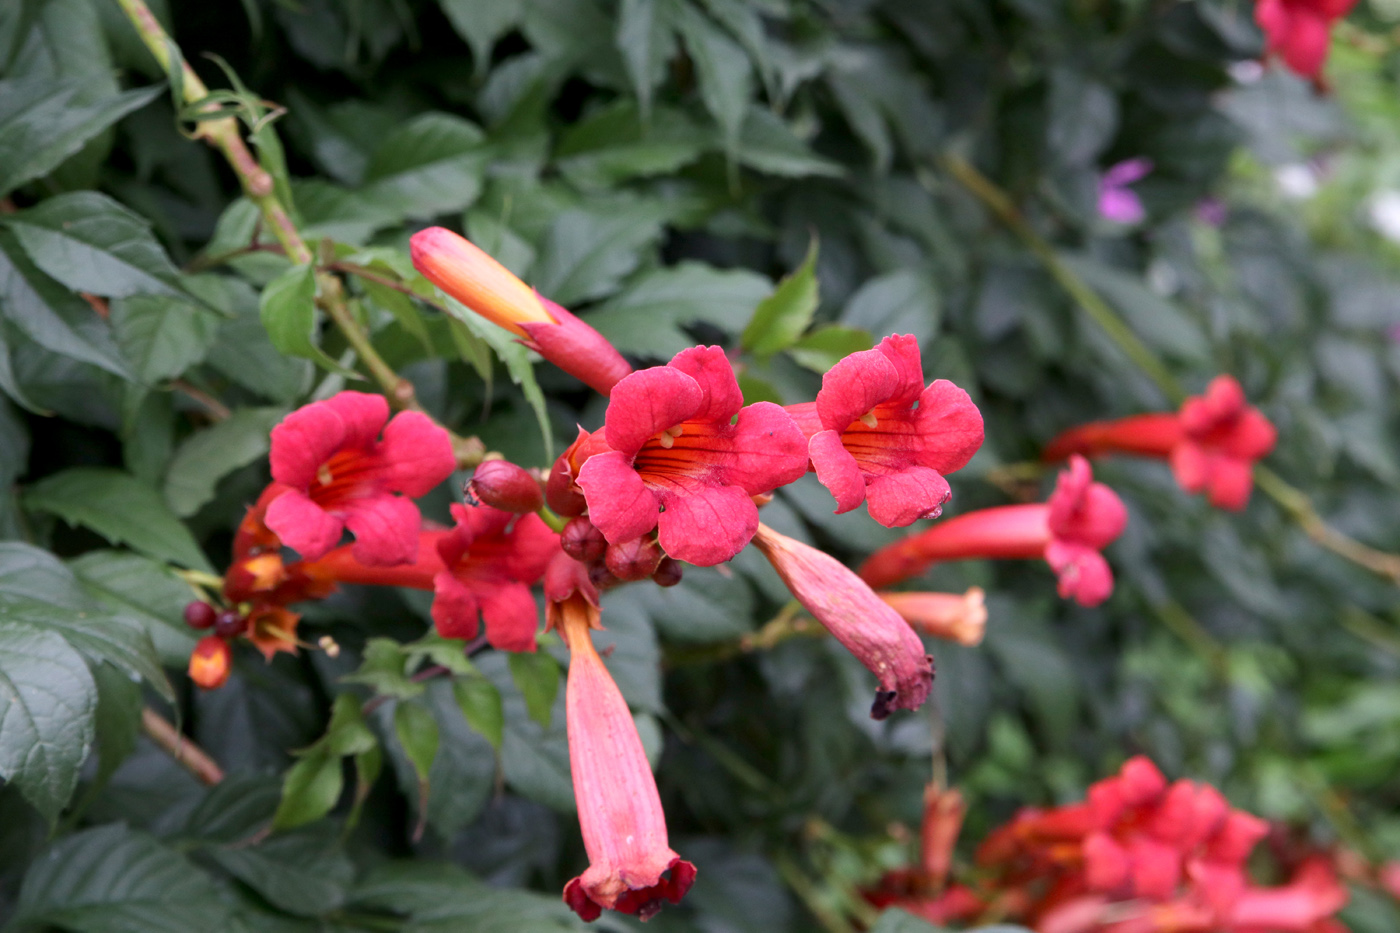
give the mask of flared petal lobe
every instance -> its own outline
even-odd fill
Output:
[[[879,684],[871,712],[872,718],[883,719],[896,709],[918,709],[928,697],[934,676],[933,660],[925,651],[922,643],[896,611],[880,599],[859,577],[830,555],[760,525],[754,541],[798,601],[877,677]]]

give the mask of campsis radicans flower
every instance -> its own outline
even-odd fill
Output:
[[[347,527],[355,537],[356,558],[365,563],[390,565],[414,560],[421,517],[412,497],[422,496],[449,476],[456,464],[449,434],[421,412],[405,411],[390,420],[388,403],[382,396],[346,391],[292,412],[271,431],[271,469],[274,481],[288,488],[268,504],[264,523],[284,543],[312,561],[336,547]]]
[[[1332,26],[1355,6],[1356,0],[1256,0],[1255,18],[1267,38],[1267,51],[1282,58],[1290,69],[1302,76],[1315,79],[1319,77],[1327,56]]]
[[[598,598],[584,566],[561,552],[548,567],[545,582],[547,620],[559,631],[571,652],[566,689],[566,720],[571,770],[579,819],[590,867],[566,885],[563,899],[585,922],[597,919],[605,908],[649,919],[667,902],[678,904],[695,879],[695,867],[671,850],[659,794],[631,713],[591,640],[591,629],[600,628]]]
[[[1234,510],[1244,509],[1252,492],[1254,463],[1272,451],[1277,439],[1276,429],[1258,409],[1249,405],[1239,384],[1231,375],[1219,375],[1209,385],[1204,395],[1187,398],[1177,413],[1151,413],[1109,421],[1093,422],[1068,430],[1049,442],[1042,459],[1052,463],[1076,453],[1090,457],[1110,453],[1124,453],[1168,459],[1180,487],[1191,493],[1205,491],[1212,506]]]
[[[633,370],[626,360],[602,335],[559,305],[538,294],[497,261],[462,236],[439,226],[415,233],[409,244],[414,267],[443,291],[478,314],[519,337],[522,343],[605,396],[615,384]]]
[[[188,676],[199,687],[206,690],[213,690],[223,686],[230,674],[232,663],[232,654],[229,641],[217,635],[208,635],[198,641],[190,657],[188,668]]]
[[[989,907],[970,889],[962,884],[948,884],[954,850],[966,810],[965,803],[958,789],[944,789],[935,783],[925,787],[923,813],[919,836],[919,858],[916,866],[888,871],[874,887],[861,892],[867,901],[879,908],[897,907],[932,923],[941,925],[954,921],[974,919]]]
[[[896,709],[917,709],[924,703],[931,689],[934,673],[933,660],[915,633],[894,609],[880,599],[858,576],[830,555],[783,535],[760,523],[753,540],[795,597],[831,634],[877,677],[878,686],[871,712],[872,719],[883,719]]]
[[[963,594],[932,592],[904,592],[882,591],[876,594],[918,632],[954,641],[967,646],[975,646],[983,640],[988,613],[985,604],[985,592],[979,587],[971,587]]]
[[[807,443],[802,433],[782,407],[767,401],[745,406],[732,367],[720,347],[695,347],[680,352],[670,363],[627,375],[613,387],[602,431],[575,442],[573,456],[587,455],[575,473],[591,521],[612,545],[636,539],[657,528],[660,546],[674,559],[709,567],[732,558],[750,541],[758,525],[758,510],[751,497],[794,481],[807,471]]]
[[[872,586],[885,587],[919,574],[936,562],[965,559],[1046,559],[1059,578],[1058,594],[1087,606],[1099,605],[1112,594],[1113,574],[1099,551],[1119,536],[1127,523],[1127,512],[1118,496],[1107,486],[1093,481],[1090,466],[1084,458],[1074,454],[1067,469],[1061,473],[1049,501],[1043,504],[1001,506],[959,515],[876,551],[862,566],[859,574]]]
[[[808,439],[808,456],[819,480],[836,498],[838,515],[866,503],[871,517],[886,527],[902,527],[924,517],[937,517],[952,491],[943,475],[965,466],[984,441],[982,416],[965,391],[944,379],[924,385],[918,341],[909,335],[891,335],[871,350],[850,354],[826,372],[815,401],[786,407]]]
[[[499,650],[534,651],[538,614],[529,588],[540,579],[553,557],[559,553],[559,537],[535,514],[518,515],[484,506],[454,505],[450,507],[457,525],[436,541],[436,552],[443,568],[433,576],[434,599],[431,611],[437,630],[443,637],[471,639],[478,635],[478,616],[485,621],[487,641]]]

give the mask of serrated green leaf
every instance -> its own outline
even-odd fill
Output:
[[[315,341],[316,323],[315,297],[317,288],[314,271],[310,265],[299,265],[286,270],[264,288],[260,301],[260,318],[274,347],[282,353],[311,360],[329,371],[358,378],[356,374],[342,366],[323,352]]]
[[[394,912],[409,917],[414,931],[432,931],[469,930],[473,933],[515,933],[527,930],[531,933],[562,933],[589,929],[557,898],[514,889],[493,888],[451,864],[421,860],[406,860],[377,865],[356,889],[354,897],[357,906]]]
[[[86,526],[115,544],[126,543],[133,549],[156,559],[170,561],[192,569],[213,573],[213,569],[190,533],[168,509],[157,492],[125,473],[107,468],[75,467],[46,478],[27,489],[23,500],[26,508],[53,513],[74,525]]]
[[[189,517],[214,498],[217,484],[225,476],[265,456],[270,448],[270,431],[287,412],[282,408],[240,408],[225,420],[192,434],[178,448],[166,472],[163,498],[177,516]]]
[[[112,665],[99,664],[91,669],[98,693],[98,702],[94,723],[99,762],[95,782],[100,784],[106,781],[127,756],[135,750],[141,729],[143,702],[140,683]]]
[[[444,305],[452,316],[473,334],[489,345],[499,359],[504,363],[513,383],[520,387],[537,418],[544,444],[546,455],[552,457],[552,429],[547,410],[547,404],[534,374],[529,350],[519,343],[510,332],[480,317],[453,299],[443,295]]]
[[[514,681],[524,698],[529,715],[544,728],[549,729],[552,708],[559,688],[560,674],[559,665],[549,654],[538,652],[512,652],[508,654],[509,670]]]
[[[318,745],[298,760],[285,774],[281,799],[273,819],[273,828],[279,831],[292,829],[320,819],[330,812],[339,799],[343,786],[341,757],[333,754],[327,748]]]
[[[480,675],[453,678],[454,696],[468,725],[487,738],[498,753],[501,749],[504,730],[504,713],[503,700],[499,691],[491,682]]]
[[[533,268],[534,284],[540,293],[566,306],[603,296],[641,263],[641,250],[653,243],[661,236],[661,218],[656,211],[641,205],[630,205],[614,212],[602,213],[569,209],[559,215],[549,230]]]
[[[361,665],[355,672],[341,677],[341,682],[368,686],[379,694],[400,699],[418,696],[424,691],[422,684],[411,680],[406,672],[407,655],[400,644],[392,639],[382,638],[371,638],[366,645]]]
[[[183,609],[195,596],[190,586],[170,571],[164,564],[130,552],[110,550],[89,551],[68,565],[85,590],[102,604],[113,611],[141,622],[150,636],[162,665],[179,668],[185,664],[198,636],[183,620]]]
[[[740,332],[753,315],[756,307],[771,290],[771,282],[748,269],[720,270],[698,262],[689,261],[640,275],[621,292],[588,315],[588,322],[624,353],[634,353],[665,359],[696,343],[681,327],[701,321],[732,334]]]
[[[351,693],[343,693],[336,697],[325,737],[328,749],[333,755],[344,756],[364,754],[378,746],[378,741],[364,720],[360,700]]]
[[[36,266],[70,289],[116,298],[145,294],[161,294],[179,297],[182,293],[177,271],[151,231],[148,220],[99,192],[85,191],[58,195],[4,220]]]
[[[221,322],[216,315],[190,301],[163,295],[145,295],[116,300],[111,305],[110,320],[119,345],[136,379],[147,386],[182,375],[187,369],[203,360],[214,340]]]
[[[85,89],[81,80],[56,81],[39,78],[0,81],[0,197],[7,195],[21,184],[47,174],[113,123],[159,96],[164,87],[155,85],[81,103],[75,103]]]
[[[737,158],[740,164],[761,172],[784,177],[824,176],[839,177],[847,172],[840,164],[816,155],[788,126],[780,117],[765,108],[752,108],[746,117],[740,137]]]
[[[645,123],[636,105],[625,101],[603,109],[571,128],[562,138],[555,154],[561,172],[579,188],[608,189],[630,179],[672,173],[697,160],[711,145],[710,134],[679,111],[667,108],[656,110]]]
[[[519,24],[524,11],[523,5],[513,0],[438,0],[439,5],[460,37],[467,42],[472,51],[474,67],[477,74],[484,74],[489,66],[492,50],[497,40]]]
[[[0,778],[14,785],[50,824],[54,823],[76,786],[79,770],[92,744],[98,700],[97,687],[85,661],[59,634],[9,619],[7,608],[0,603]]]
[[[687,2],[679,5],[678,28],[697,71],[699,87],[703,102],[720,127],[725,152],[732,159],[737,156],[741,131],[753,92],[752,71],[749,59],[742,48]]]
[[[654,0],[623,0],[619,7],[615,37],[615,45],[621,56],[636,97],[642,120],[649,120],[654,90],[664,77],[666,62],[674,52],[675,42],[667,6]]]
[[[207,364],[229,379],[262,397],[289,404],[298,401],[309,389],[316,370],[309,361],[284,355],[275,348],[260,318],[259,297],[246,282],[232,278],[207,276],[187,281],[190,288],[215,307],[227,312],[231,317],[220,326],[216,340],[206,357]]]
[[[484,138],[479,128],[465,119],[444,113],[426,113],[409,120],[383,141],[370,160],[363,192],[376,201],[394,209],[404,218],[428,219],[444,213],[463,210],[477,198],[488,156],[481,144]]]
[[[819,303],[815,266],[817,257],[817,245],[814,239],[801,266],[781,281],[771,294],[758,305],[750,322],[741,336],[741,345],[761,359],[792,346],[810,325]]]
[[[344,902],[354,875],[354,866],[339,844],[337,826],[326,823],[303,828],[290,833],[274,835],[254,845],[210,846],[203,852],[220,866],[256,891],[275,907],[297,916],[313,917],[340,907]]]
[[[840,360],[853,353],[870,349],[873,343],[871,335],[866,331],[839,325],[826,325],[815,329],[802,336],[789,350],[794,360],[804,367],[818,373],[825,373]]]
[[[233,917],[213,880],[186,859],[146,834],[118,824],[81,831],[55,842],[34,864],[21,886],[14,923],[18,926],[49,924],[77,933],[184,933],[196,929],[228,929]]]

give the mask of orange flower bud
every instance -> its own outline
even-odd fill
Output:
[[[520,326],[523,322],[550,324],[556,323],[533,290],[491,256],[460,235],[440,227],[431,227],[412,236],[410,246],[412,261],[419,271],[450,295],[483,317],[523,338],[529,337],[526,330]]]
[[[231,668],[231,650],[228,642],[217,636],[211,635],[203,638],[196,644],[189,661],[188,674],[192,681],[201,688],[208,690],[218,689],[227,681]]]

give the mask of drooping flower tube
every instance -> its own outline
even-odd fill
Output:
[[[837,500],[837,514],[853,510],[866,501],[871,517],[886,527],[903,527],[923,517],[936,517],[952,492],[943,475],[964,467],[983,442],[982,416],[965,391],[943,379],[924,386],[918,341],[909,335],[892,335],[871,350],[850,354],[826,373],[815,401],[786,407],[809,440],[809,457],[818,478]]]
[[[963,594],[932,592],[905,592],[881,591],[876,594],[918,632],[954,641],[967,646],[979,645],[983,639],[988,615],[985,603],[985,592],[979,587],[971,587]]]
[[[1089,463],[1077,454],[1070,459],[1069,469],[1060,474],[1056,488],[1047,503],[996,507],[960,515],[876,551],[860,568],[860,575],[872,586],[885,587],[921,573],[935,562],[964,559],[1046,559],[1059,578],[1058,594],[1087,606],[1096,606],[1108,598],[1113,588],[1112,572],[1099,551],[1119,536],[1127,523],[1127,512],[1116,494],[1105,485],[1093,481]]]
[[[1190,493],[1205,491],[1212,506],[1234,510],[1244,509],[1252,492],[1254,463],[1273,450],[1278,432],[1261,412],[1248,404],[1239,383],[1229,374],[1214,378],[1203,395],[1186,399],[1178,413],[1144,414],[1111,421],[1093,422],[1068,430],[1049,442],[1042,459],[1052,463],[1076,453],[1091,457],[1102,454],[1123,453],[1168,459],[1179,484]]]
[[[871,711],[872,718],[883,719],[896,709],[918,709],[928,697],[934,676],[933,661],[914,632],[895,610],[880,599],[858,576],[830,555],[783,535],[760,523],[753,540],[795,597],[834,637],[876,675],[879,684]]]
[[[807,471],[807,441],[783,408],[767,401],[745,406],[732,368],[720,347],[695,347],[679,353],[669,364],[636,372],[617,383],[610,399],[603,429],[582,442],[591,452],[576,474],[591,520],[611,545],[631,541],[657,528],[660,546],[674,559],[708,567],[730,559],[748,543],[758,525],[758,511],[751,497],[794,481]]]
[[[553,556],[559,553],[559,538],[536,514],[517,515],[484,506],[473,507],[455,504],[450,507],[457,525],[437,541],[436,550],[444,568],[433,577],[434,600],[431,612],[438,632],[445,637],[472,639],[478,634],[478,614],[484,620],[488,642],[499,650],[534,651],[538,613],[529,588],[540,579]]]
[[[678,904],[695,879],[695,867],[671,849],[658,790],[629,709],[592,642],[590,631],[599,626],[598,596],[583,565],[560,553],[547,569],[545,581],[547,623],[558,630],[571,651],[566,690],[566,718],[571,770],[579,819],[590,867],[566,885],[563,899],[585,922],[597,919],[605,908],[649,919],[666,903]]]
[[[1256,0],[1255,19],[1267,38],[1267,51],[1282,58],[1289,68],[1302,76],[1315,79],[1319,77],[1327,56],[1332,26],[1355,6],[1357,0]]]
[[[448,433],[420,412],[401,412],[390,421],[388,403],[382,396],[346,391],[292,412],[271,431],[271,468],[274,481],[289,488],[268,504],[265,522],[284,544],[298,551],[304,559],[315,560],[335,548],[347,527],[355,537],[356,558],[364,563],[390,565],[414,560],[421,517],[412,497],[422,496],[450,475],[456,464]]]
[[[443,291],[478,314],[521,338],[521,342],[601,394],[608,395],[615,384],[632,371],[631,366],[603,336],[564,308],[537,293],[497,261],[462,236],[439,226],[420,231],[411,238],[410,251],[415,267]]]

